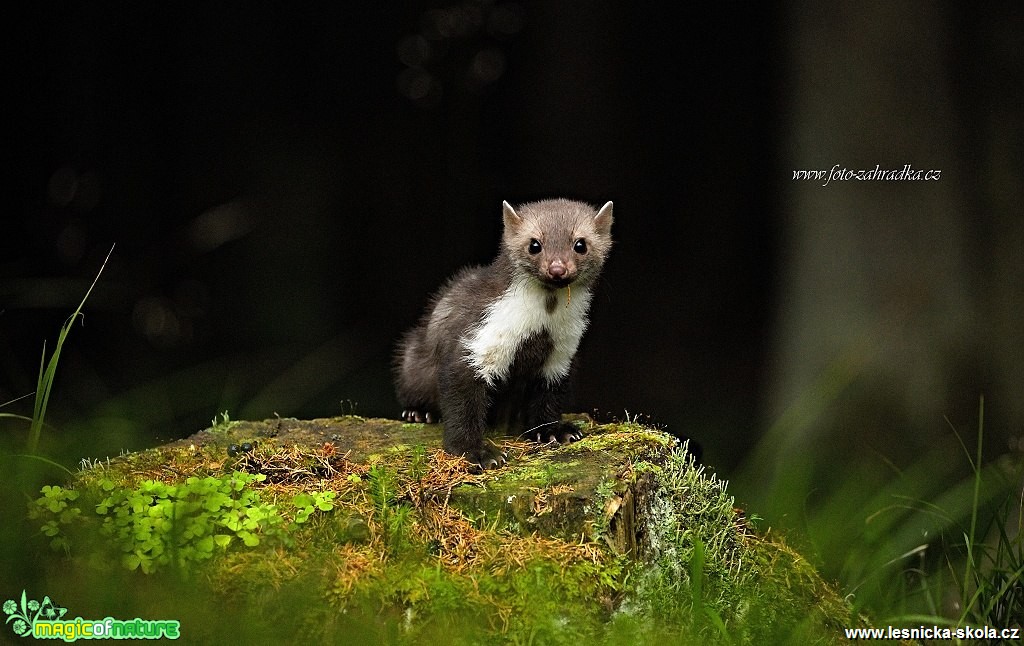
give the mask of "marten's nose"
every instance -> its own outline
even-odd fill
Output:
[[[548,268],[548,272],[549,276],[556,279],[560,279],[566,275],[567,271],[566,267],[563,262],[559,260],[556,260],[551,262]]]

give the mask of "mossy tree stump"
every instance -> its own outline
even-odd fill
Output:
[[[465,461],[441,451],[441,427],[351,416],[309,420],[227,421],[223,421],[180,441],[94,465],[64,487],[49,487],[30,509],[53,546],[70,553],[72,566],[86,578],[120,561],[126,581],[172,577],[188,582],[190,607],[177,607],[184,633],[205,640],[238,635],[202,619],[212,605],[239,613],[262,637],[302,633],[318,639],[364,638],[376,641],[543,641],[559,643],[599,637],[613,641],[722,637],[744,642],[796,634],[818,641],[841,641],[841,626],[859,622],[849,606],[792,549],[754,533],[721,482],[696,465],[672,435],[634,423],[597,425],[584,416],[568,417],[586,432],[581,442],[549,446],[499,439],[511,457],[506,467],[473,474]]]

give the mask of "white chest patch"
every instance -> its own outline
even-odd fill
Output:
[[[496,300],[487,307],[480,322],[468,331],[462,342],[467,362],[490,387],[507,377],[522,342],[536,334],[546,331],[553,343],[553,349],[542,367],[542,374],[550,382],[563,378],[568,374],[570,366],[588,322],[588,310],[592,295],[590,289],[582,287],[571,290],[571,299],[564,289],[557,290],[557,306],[550,314],[545,307],[549,292],[530,279],[515,282]]]

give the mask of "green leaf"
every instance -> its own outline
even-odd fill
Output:
[[[214,540],[212,536],[206,536],[196,541],[196,547],[198,551],[205,553],[212,553],[214,546]]]
[[[70,543],[67,538],[62,536],[58,536],[51,541],[50,545],[52,549],[56,551],[63,550],[66,552],[70,550]]]
[[[231,500],[230,497],[223,493],[217,492],[208,494],[203,503],[203,508],[209,511],[213,512],[217,511],[223,507],[230,505]]]
[[[263,520],[267,516],[266,512],[262,509],[257,507],[251,507],[246,510],[246,516],[254,521],[258,521]]]
[[[333,503],[329,501],[322,500],[317,502],[317,507],[322,511],[329,511],[333,509]]]
[[[694,538],[693,552],[690,561],[691,592],[693,604],[695,608],[701,608],[703,604],[703,587],[705,555],[705,548],[703,543],[700,539]]]
[[[96,506],[96,513],[103,515],[107,514],[108,512],[115,504],[113,497],[107,497],[98,504]]]
[[[254,547],[259,545],[260,541],[259,537],[247,531],[243,531],[238,534],[243,541],[246,546],[250,547]]]

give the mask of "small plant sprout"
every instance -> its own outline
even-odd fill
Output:
[[[228,410],[225,410],[219,414],[219,422],[218,419],[218,415],[215,415],[211,420],[211,428],[216,428],[220,426],[225,426],[231,422]]]
[[[80,471],[109,468],[110,464],[110,458],[106,457],[106,462],[99,458],[91,459],[87,457],[83,457],[80,461]]]

